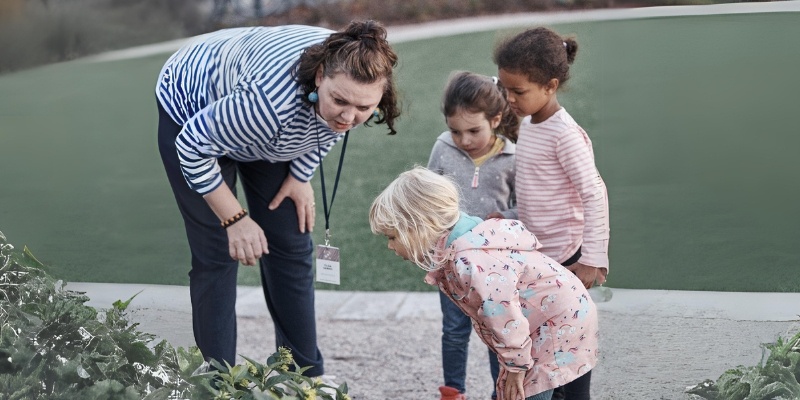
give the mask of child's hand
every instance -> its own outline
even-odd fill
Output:
[[[504,391],[504,400],[525,400],[524,384],[524,380],[525,372],[508,372],[507,374]]]
[[[577,262],[567,267],[567,268],[576,275],[587,289],[591,288],[595,283],[602,284],[605,282],[605,275],[597,268],[582,264]]]
[[[601,285],[603,285],[606,281],[608,273],[608,268],[598,268],[597,278],[596,280],[596,284]]]
[[[502,219],[506,218],[499,212],[493,212],[489,214],[486,217],[487,221],[489,219],[497,218]]]

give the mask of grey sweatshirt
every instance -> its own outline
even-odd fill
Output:
[[[515,182],[515,144],[503,136],[497,136],[506,143],[500,153],[489,158],[480,167],[476,167],[469,155],[454,144],[450,131],[448,131],[441,134],[437,139],[432,149],[427,168],[439,174],[451,177],[459,187],[462,193],[461,204],[461,210],[470,215],[476,216],[484,219],[489,213],[497,211],[502,213],[507,219],[517,219],[516,203],[514,186]],[[473,187],[473,180],[477,175],[477,187]]]

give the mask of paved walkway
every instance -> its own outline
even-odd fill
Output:
[[[734,321],[800,321],[800,293],[754,293],[624,289],[612,288],[613,298],[608,302],[596,302],[600,311],[626,316],[642,316],[705,319],[720,319]],[[67,283],[67,289],[86,293],[90,298],[88,305],[98,308],[108,308],[115,300],[126,300],[134,296],[130,309],[136,321],[144,328],[152,328],[152,332],[178,346],[194,345],[190,324],[175,324],[172,318],[185,318],[191,322],[191,308],[188,286],[138,284]],[[438,292],[366,292],[317,290],[316,295],[317,318],[334,321],[364,321],[441,320]],[[238,316],[244,318],[269,318],[261,287],[238,286],[236,307]]]
[[[747,293],[614,289],[611,301],[599,302],[602,359],[593,373],[593,399],[685,399],[684,388],[708,378],[715,379],[723,372],[738,365],[755,365],[762,359],[760,345],[795,331],[800,323],[800,293]],[[441,316],[437,293],[317,291],[316,303],[320,346],[326,359],[327,372],[347,382],[354,400],[405,399],[436,399],[436,387],[441,384],[440,338]],[[193,346],[188,288],[181,286],[127,284],[69,283],[67,289],[85,292],[92,299],[88,304],[97,308],[108,308],[115,300],[125,300],[139,293],[130,306],[130,316],[142,331],[152,333],[176,346]],[[256,359],[264,359],[274,351],[273,327],[259,287],[238,287],[237,305],[238,325],[238,353]],[[492,383],[488,373],[488,352],[473,334],[468,375],[469,399],[489,399]]]

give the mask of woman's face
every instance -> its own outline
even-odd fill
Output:
[[[343,133],[364,122],[370,117],[382,98],[387,80],[383,79],[367,84],[357,82],[345,73],[337,73],[330,77],[325,76],[320,68],[317,73],[315,82],[319,99],[316,105],[316,109],[321,118],[325,120],[333,131]]]

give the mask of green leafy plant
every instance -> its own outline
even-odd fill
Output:
[[[742,366],[724,372],[717,381],[707,380],[687,389],[687,393],[695,400],[731,400],[796,399],[800,398],[800,331],[788,340],[779,337],[776,342],[761,345],[770,354],[765,362],[762,357],[760,365],[748,367]]]
[[[123,313],[132,300],[115,302],[112,307],[102,313],[84,304],[88,299],[84,294],[63,289],[64,283],[49,276],[43,266],[26,247],[18,253],[0,232],[0,361],[0,399],[65,399],[84,398],[143,399],[190,398],[195,384],[209,377],[195,372],[204,360],[198,349],[175,349],[164,340],[150,348],[155,336],[136,330],[137,324],[129,324]]]
[[[283,348],[268,358],[265,365],[248,358],[243,365],[221,365],[213,360],[207,364],[197,347],[175,348],[163,340],[156,344],[154,335],[138,331],[126,318],[125,311],[136,295],[126,301],[117,301],[107,310],[101,313],[83,303],[89,300],[84,294],[64,289],[64,283],[49,276],[43,266],[26,247],[19,253],[0,231],[0,399],[123,399],[138,400],[197,399],[250,399],[349,400],[346,384],[334,387],[301,375],[304,370],[295,363],[289,350]]]
[[[217,368],[215,386],[205,385],[206,389],[215,396],[214,400],[233,399],[287,399],[310,400],[316,399],[333,400],[349,400],[347,383],[343,383],[337,387],[324,383],[318,378],[308,378],[301,373],[311,367],[300,368],[294,361],[290,351],[283,347],[269,357],[265,365],[243,356],[245,363],[232,366],[226,363],[222,365],[212,360],[211,365]]]

